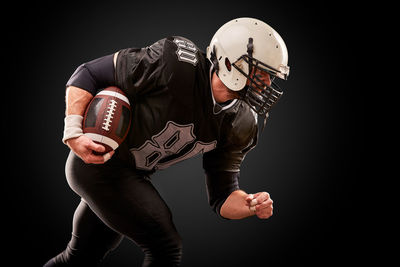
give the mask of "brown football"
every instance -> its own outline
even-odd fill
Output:
[[[112,86],[99,91],[89,104],[85,112],[83,123],[83,133],[97,143],[103,145],[106,149],[106,153],[117,148],[123,142],[127,135],[131,124],[131,109],[129,100],[123,91],[116,87]]]

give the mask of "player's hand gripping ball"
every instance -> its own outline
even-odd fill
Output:
[[[104,89],[96,94],[96,96],[92,99],[87,108],[84,116],[83,125],[83,133],[95,142],[104,146],[106,150],[105,150],[104,154],[117,149],[119,145],[123,142],[127,135],[131,124],[131,110],[130,103],[124,92],[116,87],[112,86]]]

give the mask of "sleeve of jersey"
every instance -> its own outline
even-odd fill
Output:
[[[233,118],[227,118],[225,122],[222,126],[222,133],[217,148],[208,152],[203,154],[203,166],[206,176],[206,181],[209,203],[213,210],[219,215],[221,207],[229,195],[234,191],[239,189],[239,182],[240,166],[246,155],[256,145],[258,132],[257,125],[254,117],[251,113],[245,112],[243,114],[243,109],[239,109],[239,112]]]
[[[258,129],[255,118],[248,113],[246,114],[239,114],[232,120],[228,119],[222,127],[220,141],[218,139],[217,148],[208,152],[203,155],[203,168],[207,171],[239,172],[241,164],[248,152],[255,147],[257,143]]]
[[[83,64],[78,67],[67,82],[66,86],[75,86],[85,90],[94,95],[96,94],[98,90],[109,86],[115,85],[114,71],[113,58],[113,54],[112,54],[91,61]]]
[[[220,210],[225,201],[230,194],[234,191],[239,190],[239,172],[234,172],[212,171],[205,171],[208,200],[208,201],[213,211],[222,218],[226,219],[220,215]]]
[[[164,72],[163,59],[163,47],[164,41],[162,40],[148,47],[142,48],[130,48],[121,50],[118,55],[116,67],[116,78],[117,86],[127,91],[130,95],[137,96],[144,95],[158,86],[160,79]]]

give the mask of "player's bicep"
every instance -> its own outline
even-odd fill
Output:
[[[94,96],[98,90],[104,88],[115,85],[115,77],[114,58],[114,54],[110,54],[112,55],[105,56],[80,65],[71,76],[66,85],[69,86],[74,86],[85,90]]]

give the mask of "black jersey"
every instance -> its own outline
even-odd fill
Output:
[[[192,42],[182,37],[170,37],[161,40],[148,47],[138,49],[132,48],[121,50],[118,55],[115,71],[116,84],[127,94],[133,108],[132,125],[126,141],[137,169],[148,170],[164,169],[171,165],[204,152],[203,163],[205,170],[239,172],[240,165],[246,153],[256,144],[257,136],[257,127],[256,116],[247,104],[239,100],[234,100],[229,104],[221,108],[219,112],[215,113],[215,104],[210,85],[211,65],[204,53],[199,50]]]

